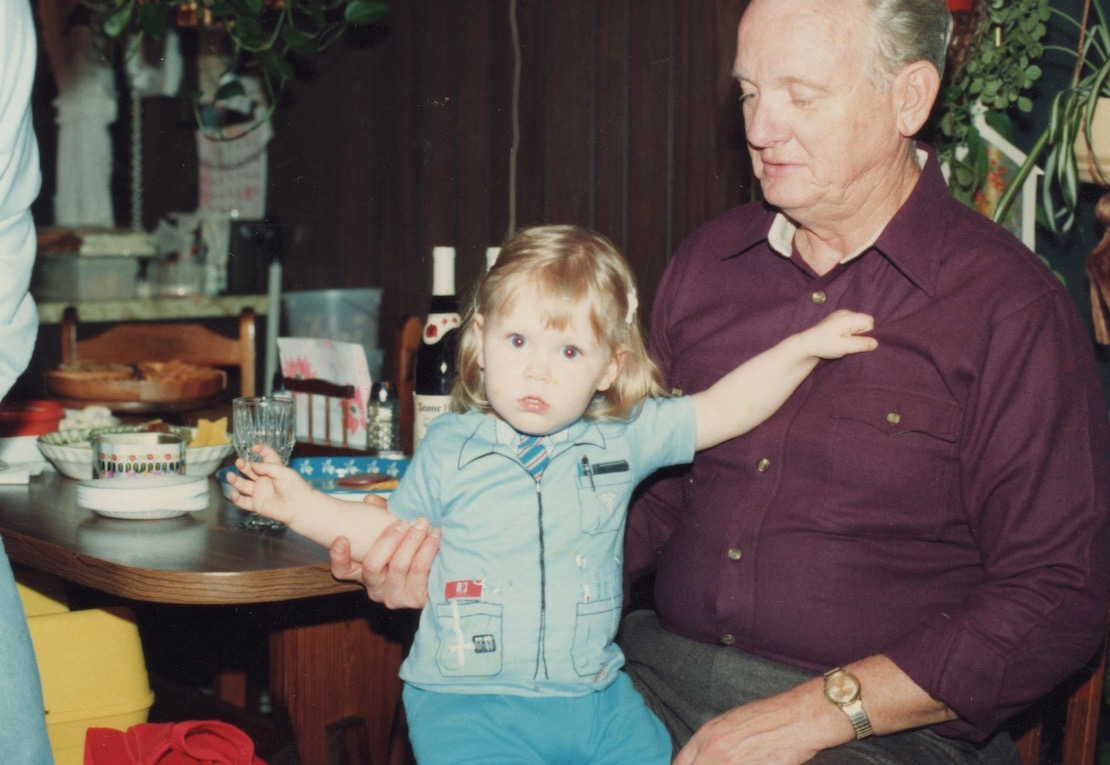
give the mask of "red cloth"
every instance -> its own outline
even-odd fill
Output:
[[[86,735],[84,765],[267,765],[264,761],[255,755],[253,742],[244,732],[232,725],[219,721],[188,721],[176,723],[145,723],[132,726],[126,732],[107,728],[90,728]]]

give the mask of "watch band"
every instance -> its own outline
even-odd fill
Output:
[[[855,701],[845,705],[841,705],[840,708],[848,717],[853,727],[856,739],[862,739],[873,735],[873,730],[871,724],[867,715],[863,708],[862,699],[856,699]]]

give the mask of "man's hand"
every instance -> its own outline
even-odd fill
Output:
[[[392,609],[405,608],[421,608],[428,600],[428,580],[431,564],[439,550],[440,534],[424,518],[412,523],[398,521],[384,531],[361,562],[351,560],[349,540],[340,536],[330,547],[331,574],[338,579],[361,582],[371,599]],[[385,506],[385,500],[371,494],[365,499],[369,503]]]
[[[819,752],[854,740],[855,734],[848,716],[825,698],[823,690],[824,678],[817,677],[781,694],[733,708],[703,725],[674,760],[674,765],[712,765],[739,763],[790,765],[807,762]],[[865,708],[876,735],[882,735],[954,719],[956,714],[942,703],[932,698],[884,655],[875,655],[844,666],[860,679]]]
[[[734,708],[703,725],[674,759],[674,765],[772,764],[777,765],[795,765],[809,761],[821,750],[842,744],[854,738],[852,726],[844,714],[823,697],[822,681],[819,677],[782,694]]]

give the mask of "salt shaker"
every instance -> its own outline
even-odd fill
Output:
[[[393,453],[400,454],[399,441],[399,424],[398,402],[392,385],[388,382],[379,382],[372,385],[367,414],[367,423],[368,449],[376,451],[381,455]]]

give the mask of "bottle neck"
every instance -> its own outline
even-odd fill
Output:
[[[433,252],[433,273],[432,296],[455,296],[455,250],[451,247],[434,247]]]

